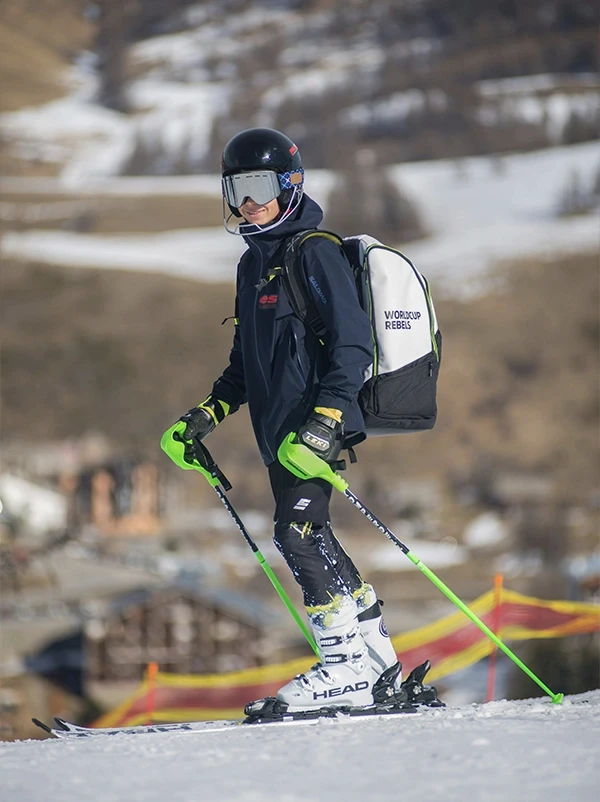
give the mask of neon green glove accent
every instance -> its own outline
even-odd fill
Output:
[[[348,488],[348,483],[323,460],[309,448],[298,442],[296,433],[290,433],[281,444],[278,450],[278,460],[283,465],[294,475],[301,479],[313,479],[318,478],[327,481],[335,488],[343,493]]]
[[[226,401],[208,396],[198,407],[207,411],[214,421],[216,427],[229,413],[230,406]]]

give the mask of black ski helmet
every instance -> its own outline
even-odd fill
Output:
[[[302,162],[298,148],[292,140],[284,134],[274,129],[266,128],[249,128],[235,135],[225,146],[222,157],[221,172],[223,177],[234,174],[256,170],[270,169],[283,176],[294,171],[302,171]],[[298,203],[303,193],[303,182],[284,188],[278,198],[280,209],[284,212],[288,207],[296,191],[296,196]],[[237,218],[241,216],[237,209],[228,204],[231,211]]]

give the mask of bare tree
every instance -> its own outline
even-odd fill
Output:
[[[128,19],[132,10],[132,3],[122,0],[100,0],[97,4],[97,31],[95,41],[95,48],[98,60],[98,70],[100,77],[100,83],[98,101],[107,107],[119,111],[125,111],[127,107],[125,91],[126,78],[125,61]]]
[[[400,190],[390,178],[383,167],[374,164],[374,154],[368,150],[361,150],[357,153],[355,165],[340,173],[329,198],[326,224],[343,236],[362,233],[368,233],[393,245],[421,238],[426,235],[417,208]]]

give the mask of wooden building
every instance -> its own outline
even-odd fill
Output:
[[[250,598],[237,596],[233,591],[202,590],[183,584],[134,591],[109,603],[88,605],[88,616],[84,627],[85,683],[115,682],[141,679],[149,662],[157,662],[161,670],[172,673],[217,673],[261,665],[266,646],[263,634],[265,615]]]
[[[216,673],[261,665],[266,655],[270,659],[281,649],[279,625],[281,617],[253,598],[211,581],[212,576],[195,574],[189,560],[181,557],[177,577],[168,579],[158,573],[158,562],[139,567],[83,549],[77,552],[70,546],[39,558],[60,567],[57,583],[25,585],[20,592],[5,587],[0,589],[0,627],[3,633],[0,654],[0,726],[0,738],[31,737],[30,718],[57,715],[86,722],[122,702],[137,688],[149,662],[156,662],[162,671],[173,673]]]

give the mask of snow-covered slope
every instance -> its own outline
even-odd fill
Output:
[[[394,4],[392,0],[348,4],[281,2],[248,3],[243,0],[196,3],[186,10],[174,9],[170,22],[160,27],[168,32],[132,43],[126,54],[132,74],[125,91],[129,114],[100,107],[97,103],[100,82],[95,55],[81,52],[65,77],[65,97],[47,104],[0,115],[0,132],[11,153],[26,160],[55,164],[63,175],[80,181],[129,171],[143,153],[143,170],[161,174],[213,169],[217,161],[211,149],[211,132],[216,122],[221,134],[231,125],[289,126],[302,149],[309,127],[318,130],[321,116],[331,113],[329,124],[336,133],[353,131],[357,140],[376,148],[378,136],[402,137],[416,120],[428,120],[423,132],[428,135],[432,121],[444,120],[453,131],[457,98],[452,66],[438,60],[458,46],[466,63],[473,65],[462,79],[468,84],[478,69],[485,75],[484,55],[469,52],[469,30],[464,28],[461,40],[442,35],[444,8],[417,11],[418,3]],[[494,130],[521,127],[527,132],[538,129],[537,142],[555,145],[583,138],[564,138],[570,121],[593,132],[600,108],[597,74],[581,72],[530,74],[506,79],[472,81],[469,111],[458,110],[470,117],[482,141]],[[505,69],[513,69],[519,53],[514,38],[507,47]],[[508,136],[495,150],[508,150],[514,140]],[[569,34],[564,34],[563,47],[569,47]],[[529,24],[539,15],[531,9]],[[311,148],[318,150],[318,141],[313,138]],[[499,65],[494,61],[491,75],[496,73]],[[539,70],[547,63],[540,55]],[[581,42],[575,29],[570,36]],[[535,65],[525,60],[524,70]],[[457,152],[437,149],[436,154]]]
[[[406,253],[440,290],[442,284],[455,291],[465,289],[461,282],[478,279],[493,261],[525,255],[596,250],[599,244],[599,222],[597,213],[557,218],[557,207],[561,193],[572,176],[578,176],[582,190],[589,191],[600,164],[600,147],[594,142],[579,145],[548,149],[528,154],[513,154],[493,163],[488,157],[475,157],[460,161],[445,160],[398,165],[390,170],[402,190],[414,200],[432,236],[405,246]],[[0,253],[12,257],[68,265],[154,270],[212,281],[233,280],[236,263],[245,243],[219,228],[174,231],[152,235],[95,236],[62,231],[29,231],[22,233],[6,233],[0,244]],[[116,179],[88,184],[87,193],[184,193],[212,194],[220,204],[220,181],[216,175],[178,178]],[[327,171],[307,171],[307,191],[326,208],[334,175]],[[3,182],[6,190],[26,192],[57,192],[64,184],[43,179],[39,181]]]
[[[217,732],[128,735],[71,741],[50,740],[0,744],[3,802],[34,802],[58,799],[69,802],[209,802],[418,802],[437,800],[451,802],[596,802],[600,780],[598,749],[600,741],[600,690],[565,699],[563,706],[555,706],[547,699],[508,701],[379,719],[322,720],[300,725],[269,725],[255,729],[244,727]]]

